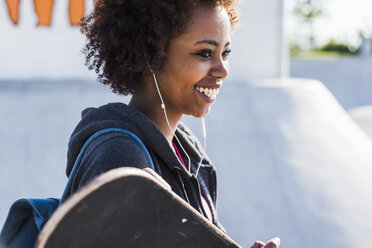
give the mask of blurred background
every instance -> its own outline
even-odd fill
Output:
[[[256,240],[267,240],[275,236],[281,237],[281,247],[369,247],[372,240],[372,63],[371,55],[372,19],[372,2],[367,0],[243,0],[241,6],[241,24],[233,35],[230,76],[226,81],[211,112],[206,118],[207,132],[207,151],[218,169],[218,206],[220,218],[230,236],[243,246],[249,246]],[[129,98],[115,95],[106,87],[97,83],[95,73],[86,69],[81,51],[86,41],[78,29],[79,19],[92,10],[93,0],[58,1],[46,0],[27,1],[7,0],[0,3],[0,224],[4,222],[11,203],[20,198],[60,197],[67,179],[65,173],[67,146],[69,137],[80,118],[80,113],[84,108],[117,101],[128,102]],[[200,120],[185,116],[184,120],[197,135],[201,135]]]

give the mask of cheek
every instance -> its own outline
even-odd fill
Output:
[[[205,77],[207,74],[208,76],[208,71],[210,68],[208,64],[208,62],[203,62],[197,61],[193,60],[195,61],[190,61],[189,63],[185,63],[181,71],[184,78],[185,79],[191,84],[195,84]]]

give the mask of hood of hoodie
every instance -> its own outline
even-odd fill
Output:
[[[139,111],[133,107],[122,103],[111,103],[97,108],[88,108],[82,111],[82,118],[71,135],[68,146],[66,173],[69,177],[76,159],[85,142],[96,132],[106,128],[121,128],[130,131],[138,136],[148,149],[150,149],[160,157],[167,165],[171,169],[178,169],[183,173],[192,176],[180,164],[175,154],[169,145],[165,137],[159,128],[155,125],[153,121],[148,118]],[[191,170],[195,171],[198,164],[202,157],[201,146],[196,138],[189,129],[180,123],[176,130],[176,134],[182,145],[191,159]],[[209,159],[205,154],[202,167],[211,167]]]

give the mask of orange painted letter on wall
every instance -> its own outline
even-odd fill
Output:
[[[69,16],[71,25],[78,26],[76,25],[80,25],[81,21],[81,18],[84,17],[85,11],[85,1],[83,0],[70,0],[69,3]]]
[[[36,13],[38,17],[38,26],[50,26],[51,22],[52,14],[54,3],[54,1],[52,0],[34,0],[34,5]]]
[[[6,2],[8,10],[9,15],[11,20],[14,24],[18,24],[19,16],[19,8],[20,0],[6,0]]]

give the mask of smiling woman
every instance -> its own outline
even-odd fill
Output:
[[[208,114],[225,79],[229,73],[228,55],[231,51],[231,29],[238,23],[235,0],[186,0],[182,1],[168,0],[137,1],[132,0],[97,0],[93,13],[83,20],[82,31],[89,40],[85,48],[86,64],[97,72],[99,81],[110,86],[114,92],[123,95],[133,94],[130,104],[111,103],[99,108],[89,108],[83,112],[82,119],[72,134],[69,144],[67,174],[73,183],[66,188],[66,199],[72,194],[103,172],[119,167],[153,168],[170,186],[172,190],[212,223],[223,230],[218,220],[216,210],[216,175],[215,168],[197,139],[188,128],[179,123],[183,115],[202,117]],[[119,128],[127,130],[136,135],[144,144],[151,156],[151,162],[140,146],[128,135],[116,132],[106,134],[94,140],[81,159],[81,164],[73,169],[75,161],[86,140],[95,133],[106,128]],[[271,242],[264,247],[278,247]],[[253,247],[263,247],[259,242]]]

